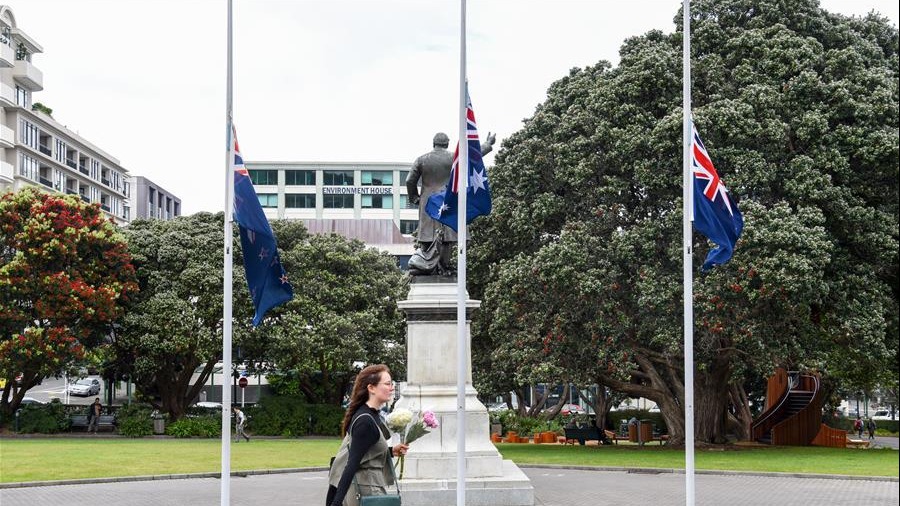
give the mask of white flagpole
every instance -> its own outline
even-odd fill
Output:
[[[691,78],[690,55],[690,0],[683,0],[683,224],[684,326],[684,397],[685,423],[685,474],[686,506],[695,505],[694,446],[694,387],[693,322],[692,251],[693,181],[691,166],[691,120]]]
[[[230,506],[230,442],[231,392],[229,382],[225,380],[231,372],[232,346],[232,291],[233,265],[232,258],[233,236],[234,151],[232,105],[233,101],[232,70],[232,0],[228,0],[227,9],[226,120],[226,140],[227,144],[225,213],[224,220],[224,261],[223,284],[223,351],[222,362],[223,366],[221,429],[221,447],[220,506]]]
[[[466,250],[467,228],[466,223],[468,175],[468,158],[466,67],[466,0],[461,0],[461,18],[460,71],[459,84],[460,88],[459,133],[458,149],[459,153],[457,170],[458,188],[458,270],[457,341],[457,496],[457,506],[465,506],[466,489],[465,484],[466,470],[465,453],[466,449],[465,440],[466,430],[465,407],[465,387],[467,376],[466,294]]]

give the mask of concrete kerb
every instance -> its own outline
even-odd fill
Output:
[[[220,478],[222,473],[216,472],[194,473],[114,477],[104,478],[92,478],[46,481],[0,483],[0,489],[37,487],[69,485],[145,481],[208,478]],[[254,475],[260,475],[317,472],[322,471],[327,471],[328,467],[308,467],[306,468],[292,468],[261,470],[231,471],[231,477],[244,477]]]
[[[208,473],[197,473],[98,478],[93,478],[47,481],[0,483],[0,489],[69,485],[164,480],[207,478],[220,478],[221,473],[210,472]],[[900,479],[893,477],[878,477],[826,474],[792,473],[713,470],[695,470],[695,474],[702,475],[743,476],[753,476],[791,478],[846,480],[892,482],[900,482]],[[685,474],[684,469],[664,468],[647,468],[595,466],[525,464],[519,464],[520,468],[529,469],[573,470],[588,471],[622,472],[633,474]],[[231,477],[243,477],[255,475],[319,472],[328,471],[328,467],[309,467],[262,470],[232,471]]]
[[[846,475],[830,474],[792,473],[749,471],[707,470],[695,470],[695,474],[702,475],[775,477],[787,478],[827,479],[896,482],[900,482],[900,478],[890,477]],[[536,464],[520,464],[520,468],[571,470],[596,471],[624,472],[634,474],[685,474],[685,469],[663,468],[645,468],[623,467],[591,466]]]

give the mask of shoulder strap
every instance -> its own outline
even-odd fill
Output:
[[[381,432],[376,421],[372,415],[368,413],[362,413],[351,422],[351,426],[347,433],[349,437],[347,446],[349,451],[352,438],[352,428],[356,421],[363,416],[367,416],[373,420],[376,424],[376,428],[380,434]],[[390,451],[386,456],[386,465],[390,468],[392,476],[394,480],[395,487],[398,495],[400,495],[399,483],[394,466],[391,461]],[[357,499],[359,499],[360,494],[358,493],[359,489],[356,474],[354,474],[352,482],[357,487]]]

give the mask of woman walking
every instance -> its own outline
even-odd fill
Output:
[[[392,456],[405,456],[409,446],[403,443],[393,447],[388,446],[389,432],[381,420],[379,411],[382,406],[393,398],[393,384],[388,367],[382,364],[366,367],[356,376],[349,404],[342,423],[343,441],[333,461],[329,474],[329,486],[326,502],[326,506],[358,506],[360,496],[373,495],[386,495],[388,486],[394,484]]]

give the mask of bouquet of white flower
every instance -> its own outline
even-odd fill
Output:
[[[401,443],[410,444],[417,439],[429,433],[431,429],[438,428],[438,423],[433,412],[427,411],[414,415],[410,410],[399,408],[393,411],[387,416],[386,421],[389,428],[400,436]],[[400,471],[399,478],[403,479],[404,463],[404,456],[400,455],[399,459]]]

